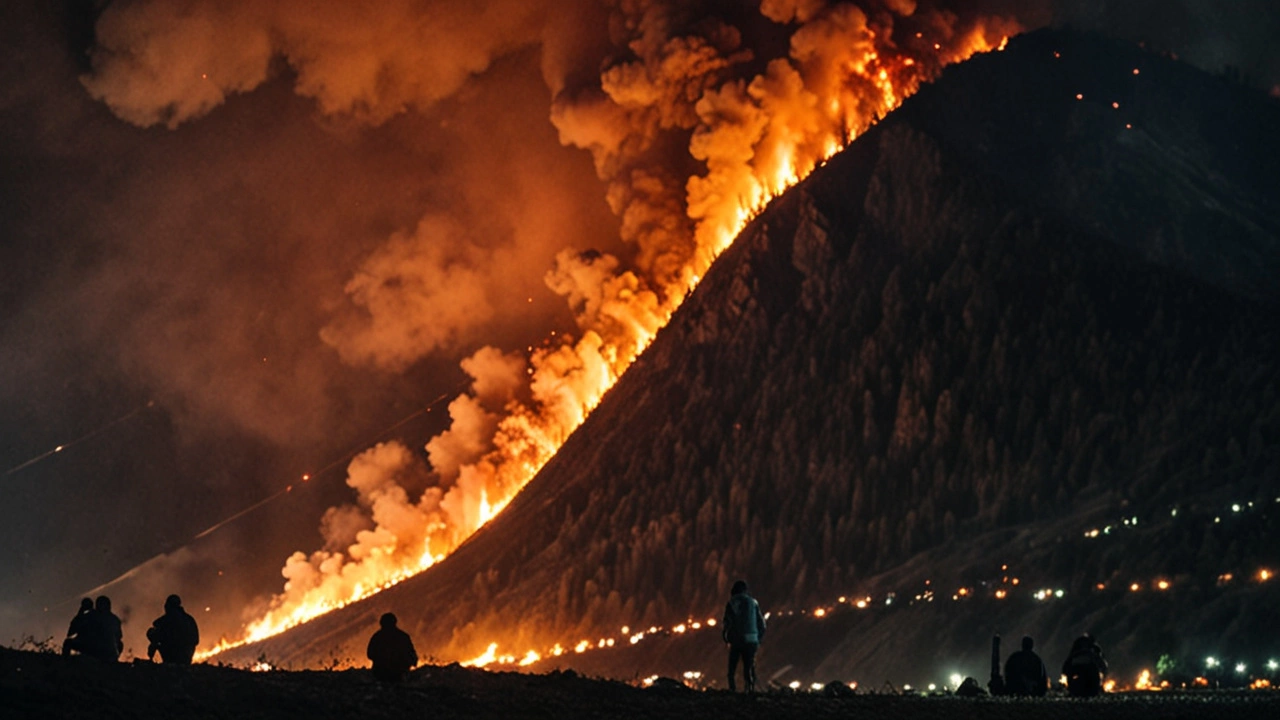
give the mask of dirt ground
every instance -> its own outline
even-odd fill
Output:
[[[829,697],[822,693],[762,692],[751,696],[670,686],[642,688],[614,681],[585,678],[569,672],[540,675],[489,672],[453,666],[418,668],[403,685],[388,686],[377,683],[366,670],[284,672],[254,672],[219,666],[168,667],[143,662],[109,665],[85,658],[0,649],[0,717],[9,718],[400,718],[404,717],[461,718],[663,718],[680,717],[799,718],[982,719],[1091,718],[1280,718],[1280,691],[1240,691],[1116,694],[1092,701],[1058,697],[1034,700],[876,694]]]

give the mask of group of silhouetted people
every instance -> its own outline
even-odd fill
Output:
[[[738,579],[732,587],[722,621],[722,639],[728,646],[728,686],[731,692],[737,689],[735,676],[740,662],[746,692],[756,691],[756,654],[766,634],[766,622],[757,600],[751,596],[746,582]],[[77,615],[72,619],[62,649],[63,655],[79,654],[112,662],[117,661],[123,649],[122,621],[111,611],[111,599],[101,595],[96,601],[84,597]],[[164,612],[147,631],[147,658],[154,660],[157,653],[164,664],[190,665],[200,637],[196,620],[183,609],[180,597],[171,594],[165,601]],[[993,640],[991,692],[995,695],[1044,696],[1051,685],[1046,666],[1034,649],[1034,639],[1023,636],[1020,649],[1009,656],[1000,675],[999,636]],[[397,626],[397,617],[389,611],[380,617],[380,627],[369,640],[366,653],[376,680],[389,683],[402,682],[419,661],[411,637]],[[1076,639],[1062,667],[1069,695],[1086,697],[1101,694],[1108,667],[1100,647],[1088,632]],[[983,691],[969,678],[979,694]]]
[[[64,655],[78,654],[116,663],[124,647],[121,619],[112,612],[110,598],[101,595],[95,601],[88,598],[82,599],[79,611],[70,624],[62,649]],[[164,664],[190,664],[199,641],[199,632],[196,620],[183,609],[180,596],[170,595],[165,602],[163,615],[156,619],[146,633],[149,644],[147,652],[148,658],[154,660],[158,653]]]
[[[1038,697],[1046,694],[1051,684],[1044,661],[1033,651],[1034,641],[1030,636],[1022,637],[1021,649],[1010,655],[1005,664],[1003,676],[999,675],[998,648],[998,636],[993,645],[993,666],[990,687],[993,694]],[[1062,673],[1067,679],[1067,694],[1079,697],[1091,697],[1101,694],[1108,666],[1100,646],[1089,633],[1085,633],[1074,641],[1071,649],[1062,666]]]
[[[86,598],[82,599],[79,611],[72,620],[62,647],[63,655],[78,654],[115,663],[124,649],[121,619],[111,611],[111,600],[101,595],[96,601]],[[154,661],[158,655],[163,664],[190,665],[200,638],[196,620],[186,612],[178,595],[169,595],[164,604],[164,614],[154,620],[146,635],[148,641],[147,658]],[[381,681],[396,682],[403,680],[419,660],[410,636],[398,628],[396,615],[388,612],[380,617],[380,628],[369,641],[367,655],[371,661],[373,675]]]
[[[766,631],[766,623],[758,602],[751,596],[746,582],[738,579],[732,587],[730,599],[726,605],[722,625],[722,640],[729,646],[728,667],[728,686],[730,691],[736,691],[736,672],[741,661],[746,692],[754,692],[757,686],[755,658]],[[1050,688],[1050,679],[1044,662],[1034,650],[1034,641],[1030,636],[1022,638],[1021,649],[1011,654],[1004,665],[1004,673],[1000,674],[998,635],[993,644],[992,680],[989,686],[992,694],[1035,697],[1044,696]],[[1062,667],[1062,675],[1066,677],[1067,692],[1072,696],[1091,697],[1101,693],[1108,666],[1100,646],[1088,632],[1075,640]],[[981,687],[969,679],[977,693],[982,694]],[[371,660],[373,645],[371,641],[370,650]]]
[[[70,623],[67,636],[63,644],[62,651],[65,656],[76,653],[108,661],[115,662],[123,650],[123,640],[121,620],[112,612],[110,598],[101,595],[95,602],[89,598],[83,598],[78,613]]]

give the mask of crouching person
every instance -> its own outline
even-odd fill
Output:
[[[397,617],[392,613],[386,613],[381,616],[380,623],[381,627],[370,639],[367,650],[367,656],[372,663],[372,672],[377,679],[384,682],[399,682],[404,680],[409,672],[418,662],[418,656],[409,635],[397,627]]]
[[[199,642],[198,626],[194,618],[184,610],[179,595],[169,595],[164,604],[164,614],[156,619],[146,633],[149,643],[147,653],[150,660],[158,653],[163,663],[187,665],[191,664],[195,650]]]

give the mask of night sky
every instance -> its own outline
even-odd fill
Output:
[[[485,345],[513,353],[576,327],[570,306],[544,279],[562,249],[608,252],[651,284],[660,284],[680,243],[664,243],[652,218],[637,232],[638,201],[622,219],[609,207],[625,179],[633,199],[638,193],[634,158],[623,151],[652,129],[592,111],[602,65],[619,58],[617,18],[606,3],[494,0],[460,12],[450,2],[393,2],[356,15],[339,3],[13,1],[0,10],[0,419],[0,546],[0,643],[61,633],[81,595],[158,556],[128,581],[104,589],[135,629],[155,616],[168,592],[181,592],[210,636],[237,626],[243,608],[278,590],[284,557],[331,543],[343,518],[324,509],[351,500],[344,478],[348,459],[376,442],[397,439],[416,451],[449,424],[446,403],[470,384],[458,362]],[[1013,14],[1026,28],[1062,20],[1148,42],[1216,72],[1231,65],[1246,81],[1265,89],[1280,81],[1280,54],[1273,48],[1280,12],[1267,0],[1231,3],[1228,11],[1208,2],[1023,3],[972,1],[918,4],[953,8],[961,17]],[[728,18],[761,60],[785,45],[750,3],[710,2],[669,15],[670,26],[694,27],[710,16]],[[656,143],[645,160],[681,179],[700,172],[689,156]],[[293,490],[198,540],[194,536],[292,484]]]

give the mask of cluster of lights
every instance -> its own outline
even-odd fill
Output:
[[[786,609],[766,614],[766,618],[804,616],[820,620],[828,617],[843,604],[857,610],[866,610],[880,604],[872,595],[840,596],[834,603],[809,609]],[[621,627],[622,640],[633,646],[650,637],[677,635],[717,626],[714,618],[701,621],[690,619],[670,627],[653,626],[645,630],[634,631],[628,626]],[[463,664],[481,667],[489,665],[527,666],[547,656],[559,656],[568,652],[559,644],[543,653],[530,650],[522,656],[514,654],[498,655],[494,643],[482,656]],[[989,593],[983,593],[970,586],[959,586],[949,593],[954,602],[986,596],[999,600],[1008,600],[1021,585],[1021,579],[1009,572],[1008,564],[1001,566],[1002,577]],[[1090,539],[1112,534],[1116,530],[1138,528],[1139,516],[1131,515],[1119,519],[1117,523],[1085,531],[1084,536]],[[1164,576],[1150,580],[1130,582],[1125,589],[1136,594],[1146,589],[1162,592],[1173,589],[1173,581]],[[1126,690],[1159,690],[1170,687],[1168,680],[1155,683],[1149,670],[1143,670],[1133,683],[1122,688]],[[596,640],[582,640],[573,646],[573,652],[580,654],[595,649],[611,648],[621,642],[612,638],[601,638]],[[911,595],[910,606],[917,602],[930,603],[939,597],[931,580],[924,580],[924,589]],[[1041,602],[1064,598],[1067,592],[1059,588],[1040,588],[1028,593],[1032,599]],[[1259,582],[1269,582],[1274,576],[1274,571],[1261,567],[1251,576]],[[1254,502],[1232,503],[1229,508],[1235,515],[1255,508]],[[1235,574],[1225,573],[1216,578],[1220,586],[1235,581]],[[684,680],[699,683],[702,679],[701,673],[691,671],[684,674]],[[891,591],[882,596],[884,606],[892,606],[898,596]],[[1205,663],[1206,669],[1213,670],[1220,667],[1218,658],[1208,657]],[[1244,676],[1248,669],[1245,663],[1237,663],[1233,669],[1237,675]],[[1270,680],[1259,677],[1250,687],[1270,687]],[[1280,667],[1273,658],[1266,666],[1273,676]],[[1107,591],[1108,583],[1100,582],[1094,586],[1097,591]],[[804,684],[795,680],[787,686],[798,691]],[[1119,684],[1113,679],[1108,681],[1107,691],[1113,691]],[[951,686],[958,686],[962,680],[956,675],[951,678]],[[641,681],[643,685],[651,685],[658,677],[654,676]],[[1205,685],[1209,680],[1197,677],[1196,684]],[[819,690],[825,687],[814,682],[810,689]],[[1174,518],[1179,514],[1176,506],[1170,512]],[[932,692],[938,689],[935,683],[927,687]],[[1214,522],[1222,521],[1219,515]]]
[[[643,630],[634,630],[629,626],[620,627],[620,638],[608,637],[579,640],[570,650],[576,654],[614,647],[623,644],[636,645],[651,637],[680,635],[718,626],[714,617],[702,621],[690,619],[669,627],[655,625]],[[528,650],[522,654],[510,653],[498,654],[498,643],[491,643],[481,655],[460,664],[472,667],[504,666],[513,667],[526,667],[549,657],[559,657],[571,652],[559,643],[544,651]],[[765,613],[765,618],[805,616],[821,620],[829,617],[834,609],[842,605],[861,610],[866,610],[878,604],[872,595],[857,596],[840,596],[834,604],[809,609],[787,610]],[[1005,574],[990,596],[999,601],[1010,598],[1010,589],[1022,584],[1018,577]],[[1039,602],[1063,599],[1067,593],[1062,588],[1040,588],[1030,593],[1030,597]],[[1158,591],[1166,591],[1172,589],[1172,582],[1164,577],[1146,583],[1133,582],[1128,587],[1129,592],[1141,592],[1146,586]],[[920,602],[932,602],[936,599],[931,580],[925,580],[926,589],[913,595],[909,604]],[[951,593],[952,602],[979,597],[973,587],[961,586]],[[1262,582],[1270,580],[1274,575],[1269,569],[1260,569],[1255,576]],[[884,597],[884,605],[891,606],[897,595],[890,591]],[[1219,584],[1229,582],[1233,576],[1227,573],[1218,579]],[[1133,687],[1147,686],[1151,683],[1140,678]],[[1106,583],[1098,583],[1095,587],[1099,592],[1107,589]],[[1008,573],[1008,564],[1001,566],[1002,572]],[[1137,525],[1134,518],[1130,524]]]

